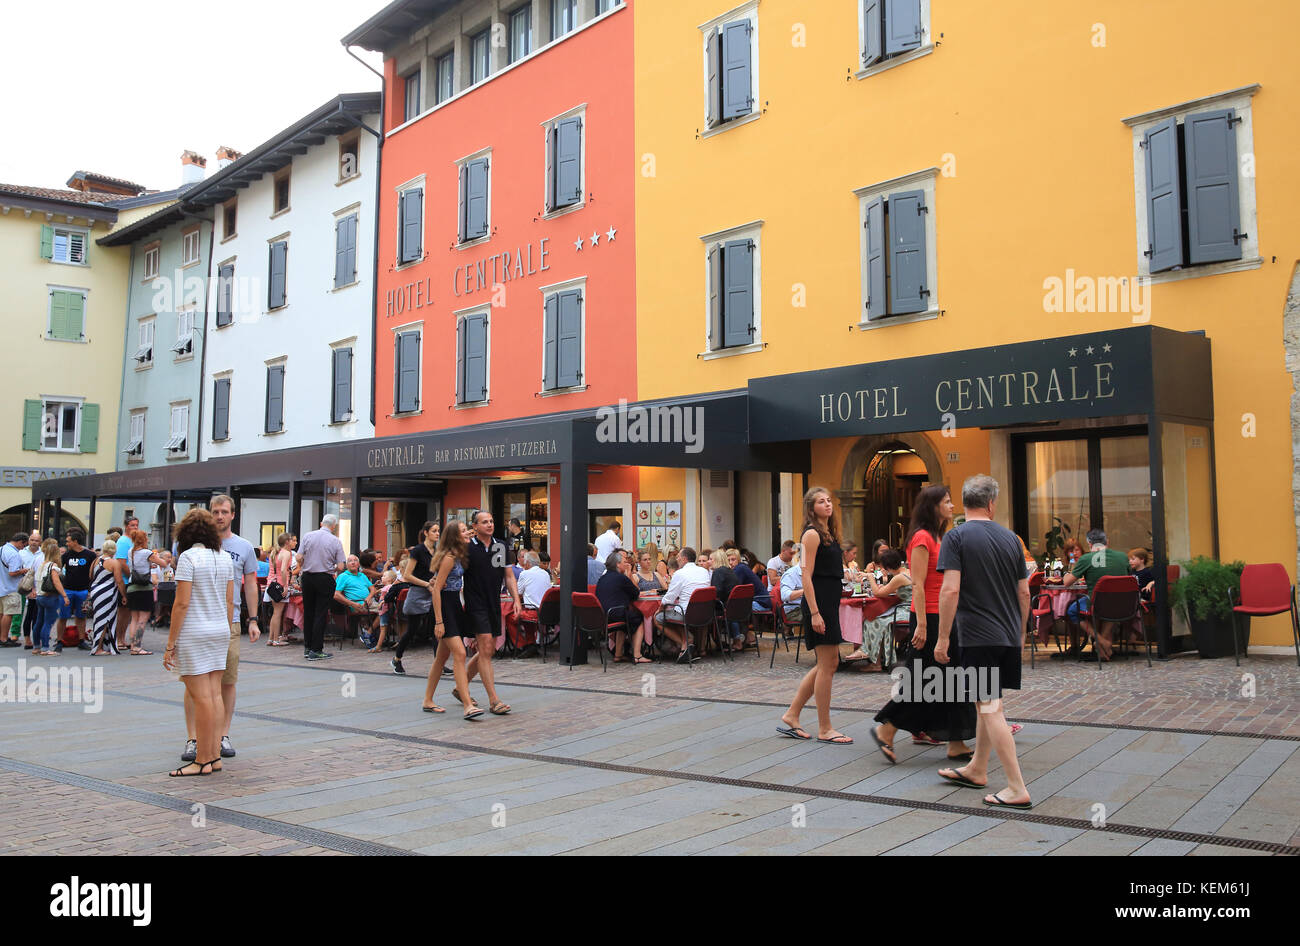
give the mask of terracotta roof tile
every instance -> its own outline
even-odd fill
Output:
[[[123,188],[133,190],[137,193],[144,193],[147,188],[130,181],[91,171],[78,170],[74,172],[66,183],[70,186],[73,181],[79,178],[98,181]]]
[[[5,194],[86,204],[107,204],[124,199],[125,195],[83,192],[74,190],[56,189],[23,185],[13,185],[0,183],[0,194]]]

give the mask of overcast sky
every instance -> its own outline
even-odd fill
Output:
[[[388,0],[225,0],[215,3],[138,0],[110,3],[99,0],[29,0],[5,4],[5,50],[0,59],[0,94],[7,131],[0,153],[0,182],[61,188],[76,169],[89,170],[134,181],[151,189],[166,190],[180,185],[180,153],[189,148],[208,158],[207,174],[216,172],[215,149],[223,144],[245,153],[338,93],[379,90],[381,80],[347,54],[338,40],[384,6]],[[381,56],[357,50],[374,68],[382,69]]]

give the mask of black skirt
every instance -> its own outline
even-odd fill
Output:
[[[841,597],[842,585],[840,578],[825,578],[814,575],[811,579],[819,613],[824,622],[825,632],[819,635],[813,628],[810,609],[805,598],[801,599],[804,627],[804,646],[811,651],[818,645],[837,645],[843,642],[839,620],[839,605]]]
[[[945,678],[942,694],[938,700],[914,699],[922,688],[921,684],[910,685],[910,677],[904,677],[899,700],[890,699],[874,718],[876,722],[889,724],[914,735],[922,732],[939,741],[966,741],[974,738],[976,730],[976,706],[970,697],[959,701]],[[951,660],[948,665],[938,664],[933,657],[938,638],[939,618],[937,613],[926,614],[926,643],[918,651],[909,645],[899,651],[903,665],[912,677],[923,673],[927,667],[935,667],[942,671],[945,666],[953,666],[957,663]],[[913,633],[917,625],[917,615],[912,612],[910,626]],[[950,639],[950,654],[955,650]]]

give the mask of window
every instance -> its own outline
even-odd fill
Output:
[[[287,531],[287,524],[283,522],[262,522],[260,529],[260,547],[267,550],[276,550],[280,535]]]
[[[757,341],[757,258],[758,254],[757,233],[755,228],[752,233],[739,231],[728,232],[727,238],[707,243],[708,299],[708,348],[710,352],[749,346]]]
[[[228,239],[236,235],[237,213],[237,198],[232,198],[222,206],[223,232],[223,240]]]
[[[574,30],[577,25],[577,0],[551,0],[551,39],[554,40]]]
[[[84,402],[74,398],[43,398],[24,401],[23,449],[37,451],[95,453],[98,448],[99,405]]]
[[[177,340],[171,349],[179,356],[191,355],[193,351],[193,341],[195,322],[195,314],[193,308],[185,308],[178,311],[177,316]]]
[[[457,322],[457,379],[456,400],[458,405],[485,402],[488,397],[488,343],[489,313],[485,311],[464,316]]]
[[[354,213],[336,220],[336,260],[334,286],[337,289],[357,282],[356,262],[358,214]]]
[[[404,121],[409,121],[417,117],[420,113],[420,86],[421,70],[416,69],[403,77],[404,87]]]
[[[857,191],[860,203],[862,276],[862,324],[893,316],[920,314],[929,317],[937,314],[935,248],[934,173],[932,169]]]
[[[332,378],[331,423],[343,423],[352,419],[352,371],[353,351],[350,346],[332,349]]]
[[[360,155],[360,131],[355,131],[349,134],[340,136],[338,140],[340,151],[339,180],[344,181],[360,175]]]
[[[454,59],[452,51],[437,58],[435,65],[435,92],[436,102],[440,103],[451,98],[454,93]]]
[[[219,266],[218,273],[216,324],[218,328],[231,324],[233,320],[233,305],[234,263],[229,263]]]
[[[153,362],[153,355],[155,328],[155,319],[152,317],[138,321],[138,339],[137,348],[133,356],[137,369],[151,367]]]
[[[398,192],[399,203],[398,265],[403,265],[417,262],[423,259],[423,187],[414,186]]]
[[[85,316],[87,290],[50,288],[49,297],[49,311],[46,338],[51,340],[80,341],[84,340]]]
[[[273,215],[289,209],[290,193],[290,168],[285,168],[275,175],[273,183]]]
[[[264,431],[268,434],[284,432],[283,417],[285,364],[268,365],[267,376]]]
[[[155,243],[145,248],[144,253],[144,280],[155,279],[159,275],[160,253],[160,244]]]
[[[486,236],[489,231],[489,199],[490,181],[488,156],[464,161],[460,166],[459,213],[459,242],[463,244]]]
[[[88,252],[89,234],[86,230],[53,227],[48,225],[42,225],[41,257],[54,262],[81,265],[88,265]]]
[[[706,127],[712,129],[746,116],[756,115],[757,83],[756,51],[757,23],[756,5],[747,5],[739,14],[730,14],[731,19],[704,27],[704,46],[706,73]]]
[[[130,412],[129,423],[129,434],[127,444],[123,451],[129,463],[138,463],[143,461],[143,446],[145,431],[146,409]]]
[[[418,328],[395,333],[394,412],[400,414],[418,411],[420,402],[420,350],[421,334]]]
[[[169,438],[165,445],[168,457],[184,456],[188,450],[188,437],[189,401],[182,404],[173,404],[171,408]]]
[[[597,16],[609,11],[621,4],[622,0],[596,0],[596,6],[595,11]]]
[[[183,244],[182,265],[187,266],[199,262],[200,256],[200,229],[196,227],[183,233]]]
[[[544,298],[543,390],[550,391],[581,386],[583,377],[583,310],[586,287],[580,286],[549,293]]]
[[[229,414],[232,378],[222,377],[214,380],[213,399],[213,418],[212,437],[213,441],[224,441],[229,439]]]
[[[269,251],[268,300],[268,309],[272,310],[286,306],[287,241],[281,240],[270,244]]]
[[[509,13],[509,62],[514,63],[527,56],[531,51],[531,7],[528,3]]]
[[[863,69],[911,53],[921,54],[933,50],[933,44],[927,41],[930,0],[860,0],[860,17],[861,65]]]
[[[489,29],[485,29],[472,37],[470,42],[471,56],[471,84],[475,84],[486,79],[490,73],[490,33]]]
[[[583,115],[579,114],[556,120],[547,127],[546,207],[547,213],[583,203],[584,181]]]

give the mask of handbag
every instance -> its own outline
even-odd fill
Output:
[[[281,602],[284,598],[284,588],[278,581],[274,579],[268,582],[266,589],[266,594],[269,600],[275,603]]]
[[[21,595],[25,597],[33,591],[35,586],[34,573],[29,570],[20,579],[17,591]]]
[[[41,593],[47,595],[52,595],[56,593],[56,589],[51,572],[53,567],[52,563],[47,563],[44,567],[43,578],[41,584]]]

